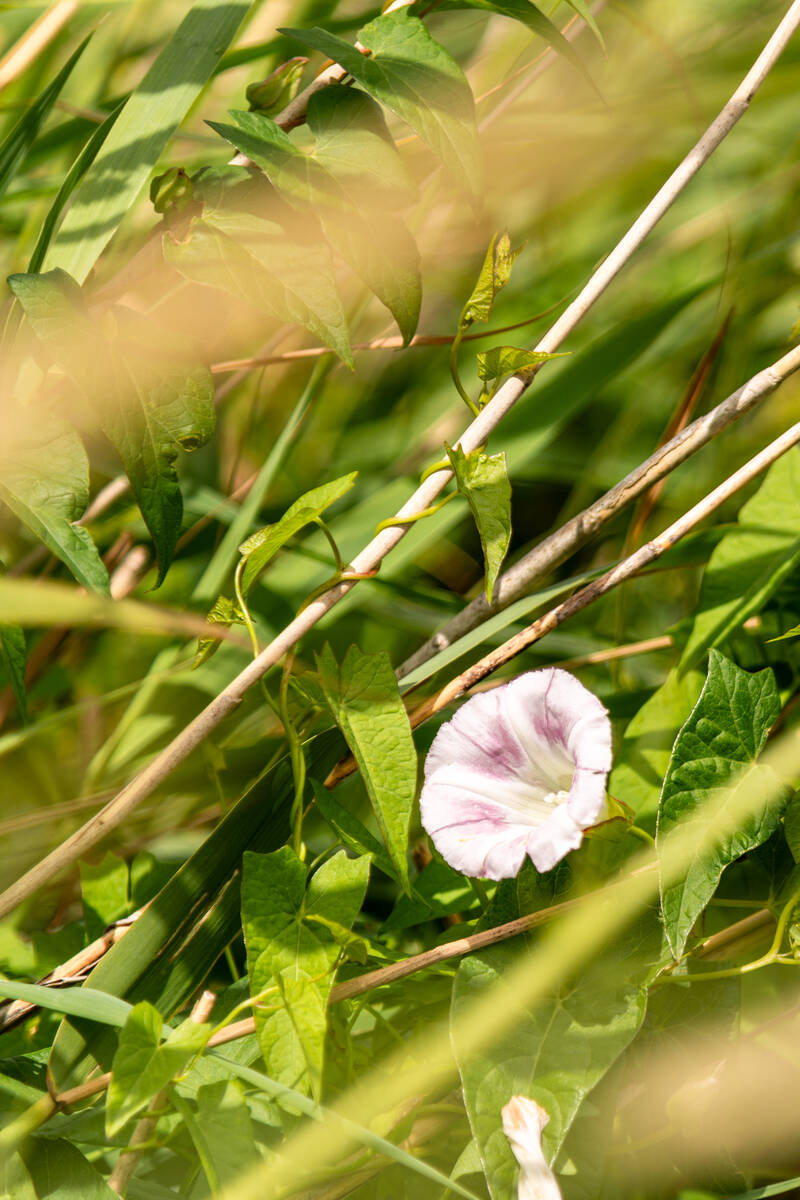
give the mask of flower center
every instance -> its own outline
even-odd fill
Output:
[[[563,789],[556,792],[549,792],[543,797],[544,803],[553,806],[557,806],[566,802],[569,797],[569,791]]]

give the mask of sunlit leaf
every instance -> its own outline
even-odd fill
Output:
[[[769,669],[750,675],[713,649],[710,654],[708,677],[692,713],[678,735],[666,773],[659,805],[656,843],[661,855],[673,829],[679,826],[685,835],[688,826],[696,831],[696,844],[702,847],[687,864],[680,880],[663,884],[661,896],[663,917],[669,943],[676,958],[682,954],[694,924],[712,897],[725,867],[743,854],[764,842],[776,828],[786,797],[771,769],[754,763],[781,708],[773,673]],[[735,832],[707,840],[728,801],[731,787],[741,784],[746,772],[747,789],[752,796],[751,813]],[[755,802],[763,794],[763,803]]]
[[[294,502],[279,521],[254,533],[239,547],[246,564],[242,574],[242,591],[246,596],[253,583],[283,545],[308,524],[314,522],[331,505],[353,486],[356,476],[355,472],[310,490]]]
[[[359,31],[359,42],[371,53],[364,55],[352,45],[316,27],[312,30],[286,29],[280,31],[341,64],[363,88],[412,127],[467,191],[476,197],[480,192],[482,173],[472,94],[462,70],[446,50],[432,38],[421,21],[405,8],[380,16]]]
[[[183,1070],[194,1056],[202,1051],[211,1032],[211,1027],[188,1019],[171,1031],[166,1040],[162,1041],[163,1020],[155,1008],[146,1002],[141,1002],[132,1009],[120,1034],[118,1046],[113,1062],[107,1098],[105,1122],[108,1136],[112,1137],[149,1104],[174,1077]]]
[[[407,859],[409,826],[417,779],[417,758],[407,714],[399,695],[396,678],[385,653],[365,654],[352,645],[340,667],[327,643],[316,659],[320,680],[329,706],[357,762],[388,851],[404,887],[408,891],[408,866]]]
[[[458,489],[466,498],[478,529],[485,560],[485,590],[487,601],[491,602],[494,586],[509,547],[511,535],[511,489],[504,452],[492,456],[480,451],[474,451],[467,455],[457,446],[453,448],[447,446],[447,453],[453,469]]]

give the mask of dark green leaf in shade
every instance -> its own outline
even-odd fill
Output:
[[[370,54],[362,54],[352,45],[317,27],[310,31],[298,29],[280,31],[340,63],[367,92],[409,124],[476,201],[481,195],[481,159],[476,126],[473,96],[462,70],[448,52],[432,38],[421,21],[405,8],[380,16],[359,31],[358,39]]]
[[[11,687],[22,721],[27,722],[26,665],[27,654],[25,632],[19,625],[0,625],[0,682]]]
[[[661,896],[663,918],[669,944],[676,959],[682,954],[695,922],[713,896],[724,868],[743,854],[764,842],[777,826],[786,798],[771,769],[754,763],[781,708],[773,673],[769,668],[751,676],[713,649],[710,654],[708,677],[695,707],[677,736],[666,774],[659,804],[656,843],[660,856],[674,827],[696,829],[698,850],[679,880],[662,885]],[[752,813],[734,833],[727,833],[709,844],[708,836],[727,804],[732,786],[740,784],[746,775],[746,786],[754,799],[763,793],[763,804],[753,803]]]
[[[800,450],[792,448],[770,468],[757,491],[740,509],[736,526],[719,543],[713,551],[703,576],[698,607],[680,662],[683,669],[696,663],[711,646],[718,645],[751,616],[759,611],[800,562]]]
[[[397,879],[397,871],[385,848],[381,844],[354,814],[350,813],[338,799],[334,791],[328,789],[316,779],[311,778],[310,782],[314,793],[316,805],[320,813],[345,847],[358,855],[369,855],[375,865],[390,878]]]
[[[158,584],[162,581],[170,563],[181,528],[183,505],[175,465],[179,448],[190,452],[205,443],[213,432],[215,419],[213,380],[206,366],[190,365],[191,348],[177,343],[174,333],[167,338],[155,324],[126,309],[112,309],[108,320],[115,328],[108,339],[98,330],[85,306],[80,288],[64,271],[56,270],[40,275],[14,275],[8,280],[43,348],[66,370],[85,402],[118,453],[154,542],[158,561]]]
[[[0,1166],[0,1200],[38,1200],[31,1177],[19,1153],[15,1152],[5,1157]]]
[[[245,854],[242,890],[242,915],[257,1033],[268,1074],[280,1083],[301,1083],[301,1089],[319,1098],[323,1074],[327,1017],[326,1008],[340,946],[325,923],[331,921],[348,931],[361,907],[368,879],[369,858],[351,859],[342,851],[322,865],[306,886],[307,868],[288,846],[267,855]],[[308,921],[311,916],[322,917],[324,921]]]
[[[282,546],[308,524],[316,521],[327,508],[347,492],[354,484],[357,473],[353,472],[310,490],[294,502],[278,522],[263,528],[250,536],[240,547],[240,552],[245,562],[242,578],[242,592],[246,596],[254,582]]]
[[[350,647],[340,667],[327,643],[316,659],[320,680],[329,706],[356,760],[389,854],[399,875],[404,890],[409,891],[407,858],[409,827],[417,780],[417,757],[407,713],[400,697],[396,678],[386,653],[365,654],[356,646]]]
[[[31,408],[11,408],[7,411],[4,438],[0,451],[0,500],[8,506],[23,524],[65,564],[78,582],[91,591],[108,594],[108,574],[89,532],[83,527],[74,523],[85,509],[89,498],[89,464],[81,439],[54,411],[51,405],[44,405],[36,415]]]
[[[203,1050],[211,1032],[211,1026],[187,1019],[170,1032],[166,1040],[162,1041],[163,1021],[157,1010],[146,1002],[141,1002],[132,1009],[120,1034],[118,1048],[112,1064],[112,1073],[107,1095],[105,1122],[107,1136],[112,1137],[145,1108],[177,1074],[184,1070],[192,1058]]]
[[[465,455],[459,446],[453,448],[446,446],[447,454],[453,469],[458,489],[466,498],[478,529],[485,560],[485,589],[487,601],[491,603],[493,589],[510,544],[511,532],[511,490],[504,452],[492,456],[478,450]]]
[[[207,622],[229,628],[235,624],[243,624],[243,616],[236,602],[221,594],[205,616]],[[198,638],[197,648],[191,669],[197,668],[211,657],[219,647],[221,640],[211,637]]]
[[[90,39],[86,37],[81,43],[53,81],[29,104],[25,105],[23,115],[12,127],[0,146],[0,196],[5,191],[12,180],[17,166],[34,141],[43,123],[52,109],[71,73],[80,58]]]
[[[796,793],[790,801],[784,815],[784,832],[786,841],[795,863],[800,863],[800,793]]]

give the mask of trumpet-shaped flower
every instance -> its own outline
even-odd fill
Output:
[[[568,672],[553,668],[526,673],[504,685],[472,697],[437,733],[425,762],[425,779],[420,801],[422,822],[445,861],[468,876],[499,879],[517,876],[527,853],[539,871],[549,870],[581,842],[584,830],[597,822],[605,809],[606,779],[611,766],[611,725],[602,702]]]
[[[520,1166],[518,1189],[518,1200],[561,1200],[561,1192],[557,1182],[544,1157],[541,1141],[542,1131],[549,1121],[549,1114],[532,1099],[518,1095],[512,1097],[502,1110],[503,1129],[511,1145],[512,1151]]]

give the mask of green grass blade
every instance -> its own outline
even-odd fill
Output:
[[[132,1006],[114,995],[89,987],[55,988],[41,985],[0,979],[0,994],[3,998],[26,1001],[41,1007],[69,1015],[119,1027],[124,1025]]]
[[[35,273],[40,270],[60,216],[67,201],[93,162],[108,136],[126,102],[122,100],[89,138],[80,152],[66,176],[42,224],[41,230],[28,267],[28,273]]]
[[[20,119],[13,127],[0,146],[0,195],[4,192],[12,179],[16,168],[26,152],[33,143],[39,131],[90,39],[90,34],[78,47],[56,77],[26,111]]]
[[[221,57],[233,39],[249,7],[249,0],[231,0],[221,5],[215,0],[197,0],[130,98],[75,195],[74,202],[46,257],[47,268],[62,267],[82,283],[144,186],[149,175],[178,126],[210,78]]]

